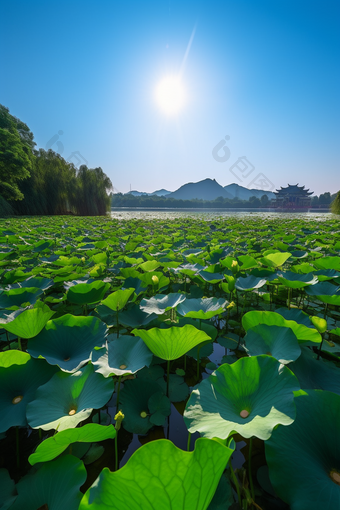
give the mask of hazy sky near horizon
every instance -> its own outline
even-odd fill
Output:
[[[270,189],[298,183],[319,194],[328,191],[334,193],[340,189],[340,4],[338,0],[292,0],[156,1],[64,1],[57,2],[12,0],[0,5],[0,102],[31,128],[38,148],[51,148],[78,165],[85,162],[92,168],[99,166],[109,175],[116,190],[126,192],[130,189],[150,192],[162,188],[172,191],[186,183],[212,177],[223,186],[235,182],[243,186]],[[179,113],[174,116],[166,116],[156,101],[155,87],[163,78],[180,74],[186,97]]]

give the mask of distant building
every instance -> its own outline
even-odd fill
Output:
[[[311,199],[310,195],[314,194],[303,186],[299,187],[298,185],[289,185],[288,183],[288,187],[282,188],[273,192],[277,197],[271,201],[271,207],[279,209],[288,210],[308,210],[311,206]]]

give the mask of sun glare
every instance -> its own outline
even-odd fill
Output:
[[[178,113],[182,108],[184,104],[185,100],[185,93],[181,81],[178,77],[171,77],[169,76],[160,81],[156,88],[156,100],[160,108],[165,114],[170,115],[174,115]]]

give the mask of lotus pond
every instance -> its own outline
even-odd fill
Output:
[[[0,510],[107,510],[222,510],[251,509],[333,510],[340,507],[340,220],[296,217],[214,216],[151,218],[86,218],[54,217],[0,219]]]

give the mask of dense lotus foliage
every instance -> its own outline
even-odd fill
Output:
[[[334,510],[340,503],[339,425],[340,371],[340,225],[339,219],[270,218],[202,216],[195,218],[145,219],[48,217],[1,219],[0,227],[0,509],[64,510],[93,509],[165,510],[310,509]]]

